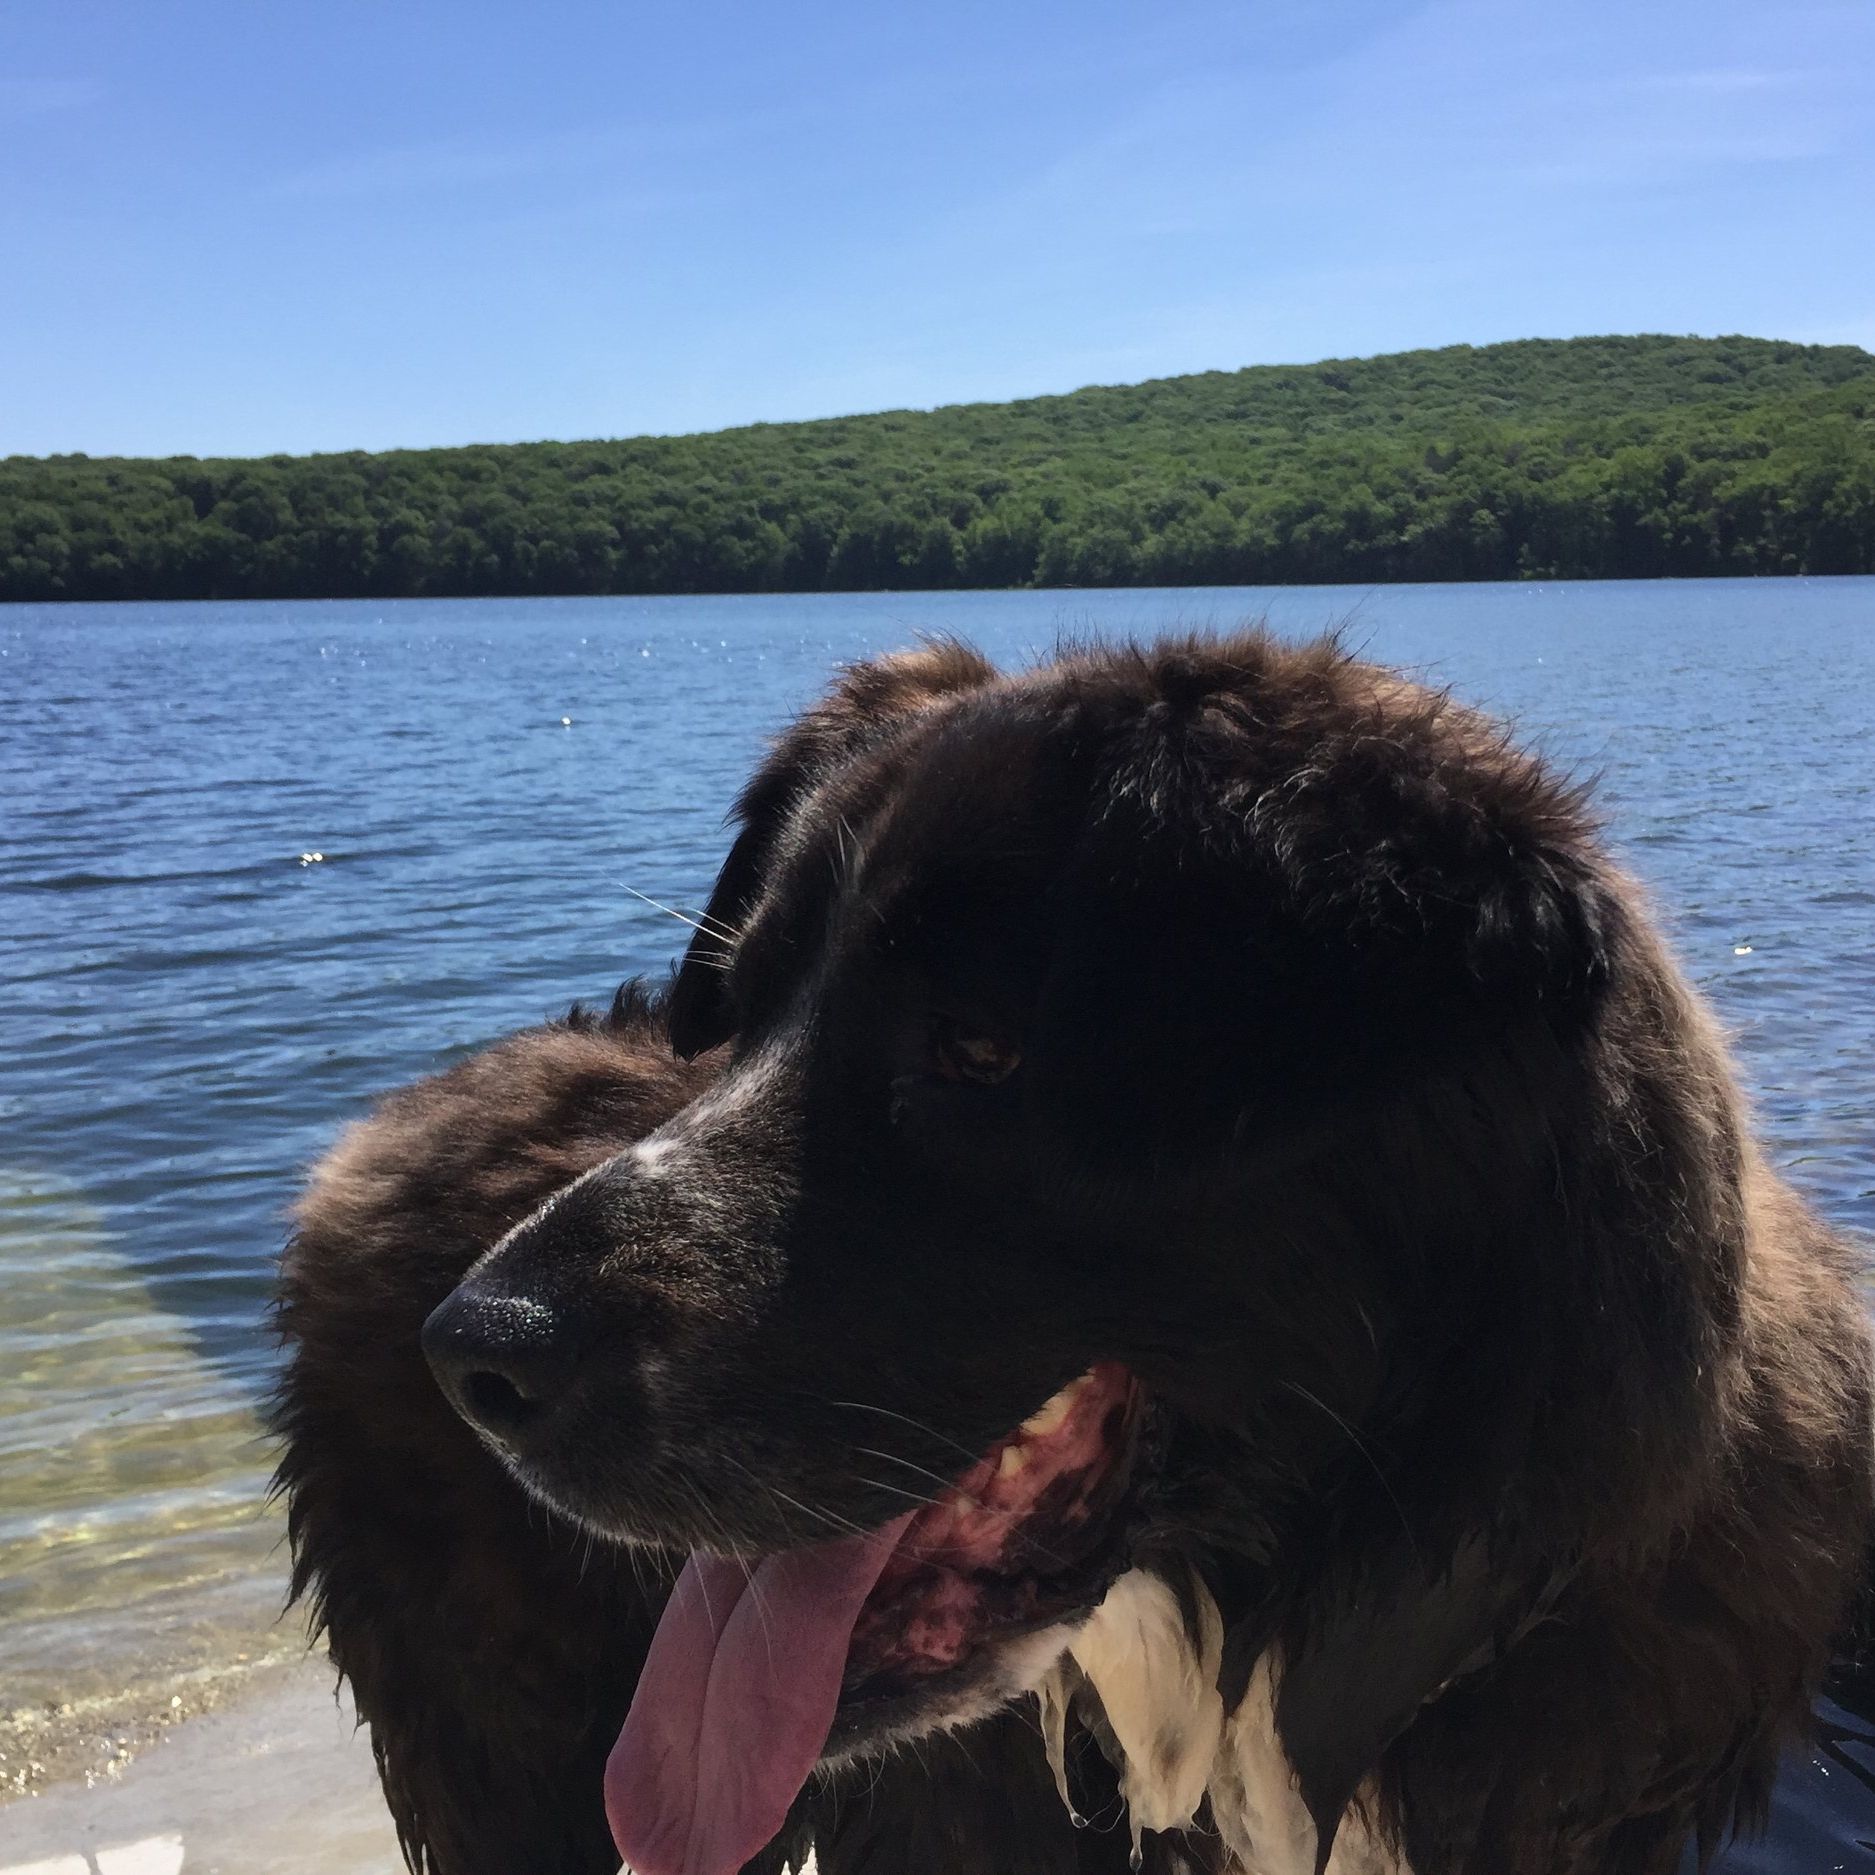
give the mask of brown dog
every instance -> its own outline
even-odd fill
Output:
[[[823,1871],[1109,1866],[1126,1833],[1075,1836],[1045,1785],[1110,1822],[1120,1800],[1155,1865],[1445,1875],[1656,1875],[1758,1811],[1859,1588],[1871,1503],[1869,1347],[1845,1252],[1766,1167],[1750,1140],[1723,1050],[1576,796],[1474,714],[1339,652],[1248,637],[1078,653],[1014,678],[949,645],[858,668],[784,737],[743,798],[743,825],[667,1010],[629,999],[613,1020],[520,1039],[392,1101],[320,1169],[286,1268],[284,1428],[298,1563],[371,1723],[406,1840],[445,1871],[606,1867],[600,1769],[631,1705],[605,1780],[617,1839],[644,1875],[714,1875],[817,1845]],[[922,1767],[880,1754],[975,1724]],[[480,1448],[422,1381],[417,1331],[431,1365]]]

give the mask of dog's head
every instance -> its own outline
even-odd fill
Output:
[[[1031,1684],[1121,1572],[1144,1563],[1223,1614],[1226,1698],[1287,1623],[1292,1756],[1325,1790],[1351,1773],[1304,1764],[1312,1660],[1339,1701],[1336,1734],[1384,1733],[1505,1616],[1462,1565],[1490,1520],[1539,1530],[1556,1473],[1525,1461],[1576,1436],[1550,1382],[1620,1388],[1622,1337],[1657,1331],[1650,1371],[1697,1363],[1696,1309],[1611,1312],[1583,1288],[1616,1280],[1574,1245],[1577,1160],[1601,1148],[1597,1014],[1633,937],[1580,800],[1475,714],[1323,643],[1294,649],[1251,634],[1073,653],[1014,677],[947,643],[857,668],[783,737],[742,798],[739,833],[673,990],[675,1050],[722,1059],[714,1085],[668,1123],[563,1191],[486,1256],[431,1320],[425,1343],[451,1395],[535,1494],[607,1536],[749,1562],[812,1546],[839,1553],[849,1633],[829,1751],[837,1755],[958,1718]],[[1392,1686],[1369,1644],[1284,1588],[1302,1571],[1372,1623],[1377,1605],[1423,1638]]]

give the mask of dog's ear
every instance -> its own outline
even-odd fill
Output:
[[[737,1024],[724,982],[741,934],[761,898],[767,877],[785,843],[789,820],[800,803],[865,752],[894,734],[906,721],[943,698],[980,687],[995,678],[995,667],[970,647],[949,638],[926,641],[919,648],[849,667],[823,700],[806,712],[782,735],[737,802],[733,817],[740,829],[680,967],[669,1006],[674,1051],[687,1059],[731,1039]]]
[[[1402,963],[1463,974],[1466,988],[1561,1004],[1591,992],[1606,972],[1605,889],[1587,796],[1519,748],[1493,723],[1450,699],[1350,658],[1331,640],[1293,652],[1256,633],[1220,644],[1166,647],[1153,662],[1154,701],[1134,759],[1133,785],[1172,820],[1171,832],[1248,875],[1272,904],[1314,941],[1390,969]]]
[[[1435,1068],[1499,1034],[1578,1031],[1602,994],[1623,929],[1619,885],[1605,868],[1585,798],[1463,706],[1349,658],[1331,642],[1298,650],[1251,633],[1235,640],[1176,643],[1098,667],[1081,682],[1081,701],[1101,740],[1087,821],[1059,882],[1058,942],[1040,1014],[1061,1096],[1097,1163],[1144,1126],[1173,1153],[1229,1150],[1215,1123],[1236,1117],[1239,1135],[1298,1115],[1313,1095],[1332,1103],[1352,1081],[1371,1091]],[[1082,1019],[1090,1008],[1117,1012],[1100,1026]]]

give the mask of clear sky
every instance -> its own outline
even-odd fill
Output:
[[[1875,344],[1875,0],[1156,0],[918,0],[0,0],[0,453],[247,453],[638,433],[1010,396],[1203,369],[1539,335],[1671,330]]]

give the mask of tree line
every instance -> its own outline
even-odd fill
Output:
[[[756,426],[702,435],[232,460],[23,458],[0,460],[0,600],[189,599],[1285,583],[1875,572],[1875,357],[1854,347],[1809,347],[1755,339],[1627,338],[1543,341],[1205,374],[1005,403]]]

